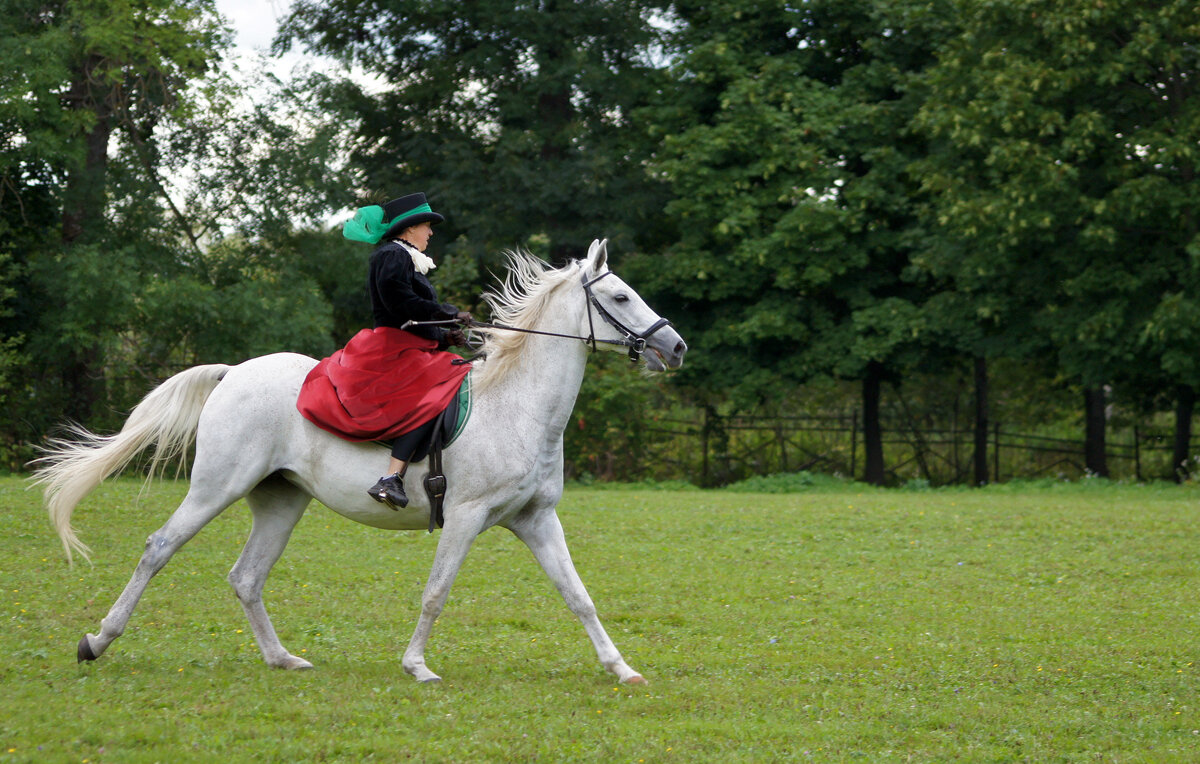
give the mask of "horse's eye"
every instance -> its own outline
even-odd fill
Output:
[[[621,303],[628,302],[629,298],[626,294],[620,293],[614,297],[615,302]]]

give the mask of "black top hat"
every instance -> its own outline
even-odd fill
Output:
[[[424,193],[419,192],[389,201],[383,205],[385,225],[389,227],[381,238],[386,240],[391,238],[407,228],[423,222],[439,223],[444,221],[444,216],[432,211]]]

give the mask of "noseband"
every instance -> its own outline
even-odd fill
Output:
[[[614,272],[609,270],[588,281],[586,274],[581,277],[581,282],[588,301],[605,322],[625,336],[620,341],[599,341],[629,346],[629,359],[634,362],[644,353],[647,339],[657,331],[672,324],[668,319],[661,318],[644,331],[639,333],[627,326],[609,312],[602,306],[592,290],[594,284]],[[587,340],[591,343],[593,351],[597,350],[595,334],[591,310],[588,310],[589,334]]]

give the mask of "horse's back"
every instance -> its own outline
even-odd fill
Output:
[[[298,353],[283,352],[253,358],[231,367],[216,390],[214,396],[232,397],[244,403],[261,399],[279,400],[290,395],[294,401],[307,374],[318,363],[315,359]]]
[[[317,360],[309,356],[291,352],[280,352],[249,359],[231,368],[226,375],[226,380],[241,378],[241,383],[249,383],[271,388],[276,384],[294,384],[297,391],[305,376],[316,365]]]
[[[294,403],[308,371],[318,362],[310,357],[294,353],[277,353],[251,359],[230,368],[209,398],[201,415],[196,435],[196,458],[193,470],[193,481],[198,471],[219,473],[237,466],[237,472],[269,473],[277,468],[281,448],[288,445],[304,422]]]

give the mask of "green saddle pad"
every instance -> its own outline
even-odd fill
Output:
[[[457,417],[452,430],[444,442],[447,446],[453,443],[464,429],[472,409],[471,372],[467,373],[461,384],[458,392],[450,405],[453,406],[457,405]]]

